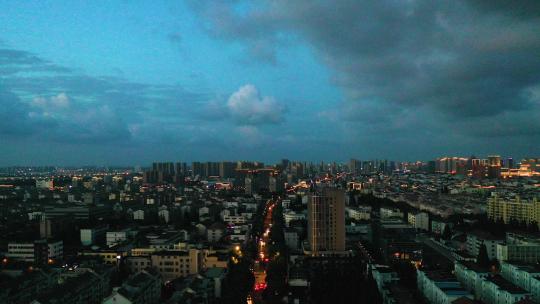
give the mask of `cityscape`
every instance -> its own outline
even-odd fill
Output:
[[[526,158],[519,161],[495,155],[484,157],[441,157],[431,161],[404,162],[383,160],[314,163],[283,159],[275,165],[252,161],[190,162],[155,162],[145,167],[5,167],[0,169],[2,276],[2,303],[313,303],[346,302],[361,296],[368,303],[499,303],[535,302],[540,300],[540,232],[540,158]]]
[[[442,1],[416,0],[149,0],[31,1],[0,1],[0,304],[521,304],[540,303],[540,0],[464,0]]]

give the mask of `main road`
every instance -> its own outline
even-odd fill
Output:
[[[261,237],[257,237],[257,254],[255,258],[253,270],[255,282],[252,293],[248,296],[247,302],[248,304],[257,303],[264,303],[262,297],[262,293],[266,288],[266,271],[269,260],[269,256],[267,246],[269,240],[270,230],[272,223],[273,209],[278,201],[271,199],[266,202],[264,213],[263,211],[264,216],[262,233]]]

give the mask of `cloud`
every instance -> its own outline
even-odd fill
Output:
[[[248,4],[244,1],[220,3],[197,1],[191,5],[202,18],[205,29],[216,38],[243,43],[248,54],[262,44],[267,57],[276,57],[279,49],[286,46],[282,37],[292,37],[311,46],[321,61],[333,71],[332,81],[343,89],[346,100],[338,105],[341,116],[347,123],[353,121],[369,126],[382,121],[395,122],[395,112],[401,113],[404,126],[430,125],[436,128],[446,126],[447,121],[459,122],[463,125],[474,123],[478,131],[477,136],[487,135],[492,125],[489,120],[529,111],[532,116],[540,116],[540,112],[531,98],[529,90],[540,83],[540,37],[537,33],[540,23],[538,0],[510,4],[504,1],[455,1],[451,3],[432,1],[296,1],[276,0]],[[525,131],[536,126],[530,122],[517,122],[506,118],[508,126],[503,130],[524,137],[539,136]],[[467,128],[457,128],[452,131],[468,134]],[[327,115],[334,111],[330,109],[322,112]],[[425,115],[419,116],[414,114],[421,111]]]
[[[91,76],[81,72],[53,64],[42,58],[29,52],[12,49],[1,49],[0,54],[0,71],[10,68],[12,73],[2,74],[0,90],[0,105],[2,109],[0,116],[0,133],[13,139],[30,141],[38,139],[40,143],[85,144],[94,145],[103,143],[139,145],[149,138],[158,136],[158,131],[145,121],[159,117],[158,124],[178,125],[182,120],[189,120],[190,112],[199,101],[206,100],[206,96],[200,93],[189,92],[179,85],[159,85],[133,82],[120,77]],[[140,125],[148,130],[136,132],[132,132],[132,125]],[[140,134],[144,134],[145,138],[134,138]],[[48,66],[54,66],[56,69],[44,69]]]
[[[50,97],[49,99],[40,96],[33,99],[31,104],[33,107],[37,107],[42,109],[47,112],[51,111],[55,111],[58,109],[64,109],[70,107],[70,99],[66,93],[59,93],[58,95]]]
[[[15,75],[21,73],[34,73],[38,72],[43,73],[58,73],[58,74],[71,72],[71,69],[54,64],[32,53],[20,50],[10,49],[1,44],[0,45],[0,75]]]
[[[276,124],[282,122],[284,118],[285,107],[280,104],[271,96],[261,96],[257,88],[254,85],[248,84],[241,87],[229,97],[226,106],[229,113],[233,120],[242,125]]]

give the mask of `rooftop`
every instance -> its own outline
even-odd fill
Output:
[[[493,275],[495,276],[488,277],[487,280],[495,284],[501,289],[513,294],[528,294],[528,292],[520,287],[503,278],[502,276],[498,275]]]

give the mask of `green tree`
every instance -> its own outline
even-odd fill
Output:
[[[489,267],[491,264],[491,262],[489,258],[486,245],[483,243],[482,243],[479,249],[479,252],[477,258],[477,264],[482,267]]]
[[[442,233],[442,239],[446,240],[450,240],[452,236],[452,232],[449,226],[450,225],[445,225]]]

